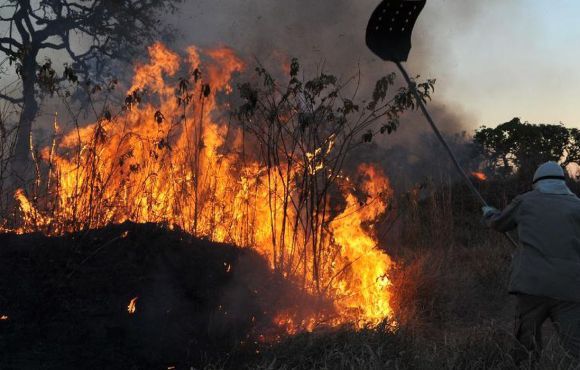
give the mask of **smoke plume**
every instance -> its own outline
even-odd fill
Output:
[[[345,79],[360,72],[361,82],[359,97],[363,98],[369,95],[377,79],[395,70],[393,63],[385,63],[375,56],[366,48],[364,35],[369,16],[379,0],[330,0],[310,1],[306,0],[276,1],[262,0],[228,1],[203,0],[184,4],[182,10],[170,20],[182,34],[177,41],[177,49],[193,43],[202,46],[228,45],[251,62],[254,58],[272,69],[280,62],[280,56],[297,57],[301,62],[306,75],[312,76],[322,69]],[[436,90],[429,108],[441,130],[452,135],[464,131],[470,132],[479,125],[461,106],[444,101],[437,91],[445,90],[446,75],[437,73],[445,63],[453,63],[452,56],[453,45],[448,42],[451,34],[466,30],[482,10],[489,10],[501,1],[481,2],[453,0],[430,0],[427,4],[417,23],[413,36],[413,45],[407,66],[411,75],[437,79]],[[396,151],[399,159],[406,158],[410,161],[433,161],[432,145],[419,145],[428,138],[430,128],[420,114],[413,112],[403,116],[400,129],[395,135],[377,137],[377,147],[360,154],[367,160],[383,163],[388,152]],[[426,176],[432,175],[427,171]]]

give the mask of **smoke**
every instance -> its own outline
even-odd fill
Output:
[[[367,22],[373,9],[378,5],[379,0],[321,0],[317,1],[301,0],[278,1],[262,0],[229,1],[224,0],[201,0],[182,4],[181,11],[167,20],[181,32],[176,45],[181,48],[193,44],[204,46],[227,45],[246,56],[258,58],[262,62],[271,61],[279,53],[298,58],[308,66],[311,73],[322,64],[331,72],[349,77],[360,68],[364,83],[369,87],[379,77],[394,70],[393,65],[380,60],[367,49],[364,41]],[[461,61],[453,60],[454,41],[463,33],[467,32],[480,13],[492,11],[501,1],[429,0],[416,25],[413,38],[413,48],[410,54],[408,68],[413,73],[445,80],[446,64],[456,64]]]
[[[191,44],[203,47],[229,46],[246,59],[251,69],[256,59],[272,70],[280,65],[282,58],[298,57],[301,62],[306,78],[313,76],[322,69],[345,79],[360,73],[361,78],[359,98],[369,96],[377,79],[395,70],[394,65],[380,60],[366,48],[364,35],[369,16],[380,0],[290,0],[286,1],[254,0],[235,1],[231,0],[200,0],[183,2],[176,14],[168,15],[162,21],[173,25],[178,31],[171,48],[175,50],[183,50]],[[453,41],[457,36],[469,29],[481,13],[493,11],[501,1],[429,0],[418,21],[413,36],[413,45],[407,66],[411,75],[437,79],[436,90],[429,108],[437,123],[443,131],[450,133],[469,131],[478,126],[470,112],[465,112],[459,103],[444,101],[451,69],[443,67],[459,63],[453,59]],[[397,147],[399,151],[408,151],[406,157],[427,159],[433,156],[420,143],[430,130],[423,117],[415,112],[403,116],[401,127],[394,135],[377,137],[377,157],[368,160],[382,163],[386,151]],[[72,120],[56,102],[46,100],[43,106],[43,112],[35,131],[37,137],[48,138],[55,110],[59,112],[62,121],[68,122]],[[94,116],[80,116],[81,121],[93,121]],[[119,76],[132,74],[119,71]],[[55,65],[62,64],[57,56]],[[82,44],[82,39],[74,42]]]
[[[395,70],[393,63],[385,63],[371,53],[365,45],[365,30],[371,12],[378,4],[379,0],[321,0],[317,1],[301,0],[280,1],[260,0],[232,1],[201,0],[194,3],[184,3],[181,11],[170,20],[182,33],[177,42],[177,49],[192,44],[203,46],[228,45],[252,63],[253,57],[271,69],[280,63],[280,55],[299,58],[307,77],[312,76],[321,69],[346,79],[361,72],[360,98],[369,96],[377,79]],[[468,29],[482,12],[491,12],[501,1],[430,0],[420,16],[413,34],[413,46],[407,65],[410,75],[421,75],[421,79],[437,78],[436,91],[428,108],[442,131],[451,135],[465,131],[470,132],[480,124],[457,103],[444,101],[444,97],[450,69],[443,67],[459,62],[453,60],[453,39]],[[393,135],[380,136],[376,138],[377,145],[372,151],[367,148],[357,155],[355,160],[384,163],[387,153],[397,152],[397,158],[415,163],[422,161],[428,162],[441,153],[433,153],[435,145],[425,145],[425,140],[430,141],[430,129],[423,116],[415,112],[411,112],[402,118],[400,129]],[[428,170],[434,168],[426,163],[423,167],[426,171],[426,176],[434,175]],[[389,171],[389,165],[384,166]]]

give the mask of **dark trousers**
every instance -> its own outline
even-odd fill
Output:
[[[542,348],[542,339],[541,328],[543,323],[549,318],[554,325],[558,333],[561,345],[571,355],[576,358],[580,358],[580,303],[563,301],[545,297],[522,294],[517,294],[515,335],[519,341],[528,351],[532,352],[535,358],[538,358]]]

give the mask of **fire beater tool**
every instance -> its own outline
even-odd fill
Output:
[[[474,185],[459,163],[451,148],[443,136],[426,108],[422,99],[417,91],[415,82],[411,78],[401,63],[407,61],[411,46],[411,37],[413,28],[420,13],[426,4],[426,0],[383,0],[374,11],[369,21],[366,32],[366,43],[370,50],[383,60],[395,63],[407,83],[410,90],[414,96],[420,109],[439,140],[449,155],[455,167],[471,191],[484,207],[489,205]],[[510,242],[517,247],[517,243],[509,234],[505,233]]]

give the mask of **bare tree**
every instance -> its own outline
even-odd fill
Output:
[[[175,4],[182,0],[7,0],[0,8],[0,20],[8,29],[8,37],[0,37],[0,52],[4,53],[15,67],[17,75],[22,79],[21,92],[18,97],[7,94],[0,94],[0,98],[20,106],[21,110],[18,122],[18,129],[13,162],[19,164],[13,168],[25,168],[29,161],[30,137],[33,122],[39,110],[40,92],[44,90],[52,93],[55,85],[59,80],[49,60],[39,60],[41,53],[46,51],[63,52],[72,62],[66,65],[62,79],[77,80],[77,73],[88,79],[101,75],[111,59],[129,59],[141,51],[143,43],[159,38],[164,29],[159,20],[160,14],[175,10]],[[73,37],[91,40],[87,50],[81,51],[74,44]]]

